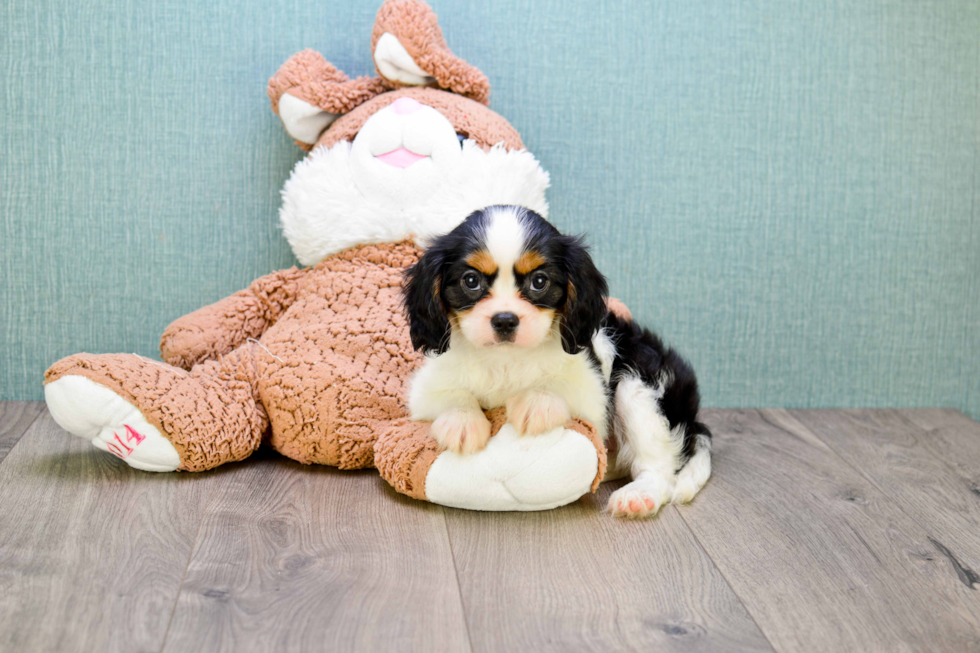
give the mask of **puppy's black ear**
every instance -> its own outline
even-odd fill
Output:
[[[448,349],[449,343],[450,326],[441,297],[442,274],[447,255],[437,241],[425,253],[414,266],[408,269],[405,275],[404,296],[404,304],[410,327],[410,335],[413,346],[424,353],[442,354]]]
[[[566,302],[562,312],[561,333],[563,348],[567,353],[576,354],[591,343],[592,338],[600,326],[607,312],[608,287],[605,277],[599,272],[581,239],[568,237],[564,247],[565,270],[568,282]]]

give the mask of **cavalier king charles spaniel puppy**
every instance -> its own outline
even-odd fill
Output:
[[[580,238],[565,236],[535,212],[516,206],[494,206],[473,213],[453,231],[432,241],[419,262],[406,272],[405,303],[413,346],[428,356],[410,383],[409,407],[412,419],[432,421],[431,434],[442,447],[461,454],[474,453],[487,445],[491,428],[483,410],[505,406],[509,423],[523,436],[531,437],[563,426],[573,416],[592,423],[604,439],[616,438],[606,479],[631,475],[633,480],[610,496],[609,510],[619,517],[653,516],[665,503],[690,501],[710,477],[710,430],[697,419],[699,396],[696,378],[689,364],[654,334],[607,309],[607,284]]]

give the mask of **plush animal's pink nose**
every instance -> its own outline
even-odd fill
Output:
[[[414,99],[407,97],[403,97],[394,101],[391,106],[392,106],[397,114],[402,115],[408,115],[422,108],[423,105]]]

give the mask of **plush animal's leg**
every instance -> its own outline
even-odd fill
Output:
[[[71,433],[89,440],[93,446],[117,456],[136,469],[159,472],[176,471],[182,463],[176,449],[157,427],[147,420],[137,407],[115,392],[85,376],[69,374],[56,379],[45,387],[45,395],[49,411],[60,426]]]
[[[245,458],[258,447],[268,426],[265,410],[256,400],[256,366],[251,345],[246,345],[221,358],[197,365],[189,372],[134,355],[123,354],[103,355],[78,354],[58,361],[46,373],[45,390],[47,403],[56,421],[68,431],[92,441],[93,445],[118,456],[135,468],[151,471],[205,471],[227,462]]]
[[[658,391],[635,376],[625,376],[618,384],[614,400],[614,428],[621,444],[617,462],[620,467],[627,467],[634,480],[611,495],[608,506],[615,516],[638,518],[655,515],[663,505],[671,501],[676,483],[676,471],[679,465],[683,443],[683,426],[672,430],[668,421],[660,409]]]
[[[359,469],[374,467],[374,446],[381,431],[387,428],[390,421],[408,417],[401,397],[404,391],[404,375],[381,372],[366,367],[364,362],[353,356],[328,351],[323,353],[315,366],[280,367],[265,377],[262,390],[273,426],[268,443],[281,454],[302,463],[334,466],[343,469]],[[352,345],[367,349],[369,345],[356,342]]]

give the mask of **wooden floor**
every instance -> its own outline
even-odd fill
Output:
[[[40,403],[0,403],[0,651],[534,651],[980,651],[980,425],[953,410],[786,411],[712,410],[704,418],[715,433],[713,478],[692,505],[666,508],[654,521],[618,522],[600,510],[614,485],[561,510],[528,514],[465,512],[417,502],[394,493],[372,471],[352,472],[301,466],[269,453],[204,474],[150,474],[139,472],[60,430]]]

